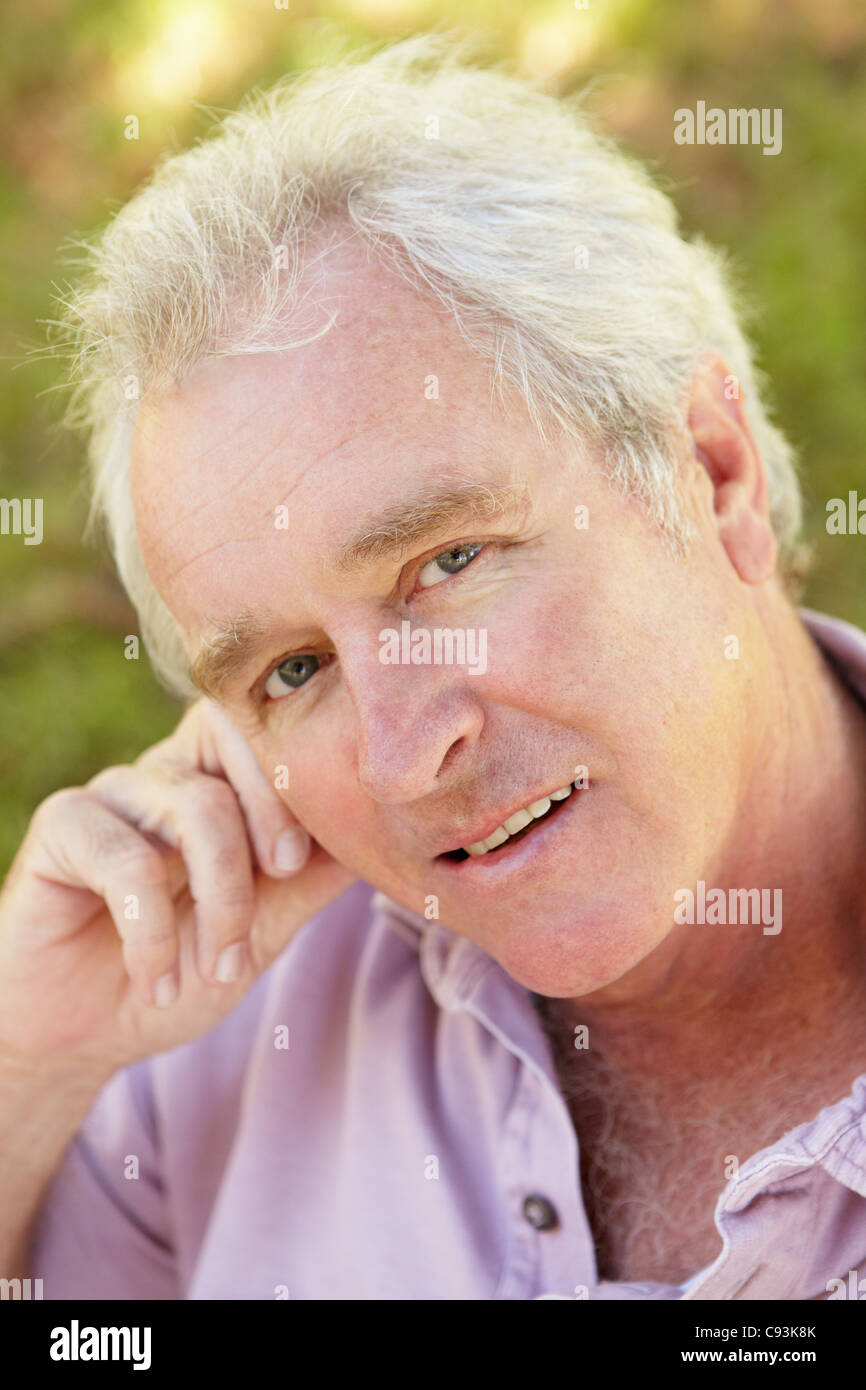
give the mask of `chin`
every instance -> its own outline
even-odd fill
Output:
[[[636,931],[634,915],[611,903],[595,905],[586,903],[576,907],[572,905],[567,915],[548,914],[543,921],[522,921],[520,927],[503,935],[500,921],[498,930],[493,924],[492,939],[480,942],[510,976],[532,992],[552,998],[575,998],[592,993],[621,979],[657,947],[667,934],[671,924],[653,930],[644,920]],[[477,924],[472,938],[478,940]]]

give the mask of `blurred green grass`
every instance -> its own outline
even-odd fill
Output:
[[[863,433],[866,139],[866,9],[856,0],[679,0],[589,0],[585,11],[566,3],[417,0],[292,0],[288,11],[260,0],[33,0],[5,18],[0,112],[6,137],[0,172],[4,388],[0,395],[0,496],[44,497],[44,542],[27,548],[20,537],[0,537],[0,874],[4,873],[35,805],[54,788],[82,783],[106,764],[130,760],[173,727],[181,710],[155,683],[146,658],[124,660],[124,637],[138,627],[104,552],[81,541],[86,512],[81,439],[56,428],[62,405],[56,364],[26,355],[44,336],[37,320],[52,317],[51,284],[75,278],[59,249],[70,238],[97,228],[128,198],[164,150],[183,148],[210,127],[206,108],[231,109],[247,89],[365,43],[445,24],[487,35],[492,58],[504,57],[563,92],[592,83],[588,103],[605,128],[653,165],[678,203],[684,227],[730,249],[739,267],[743,295],[757,309],[751,331],[772,386],[775,417],[799,449],[815,567],[802,601],[866,627],[866,537],[826,535],[825,501],[854,489],[866,496]],[[708,105],[782,108],[784,144],[776,158],[749,146],[677,146],[673,140],[673,111],[703,99]],[[123,120],[131,112],[140,118],[140,140],[124,140]]]

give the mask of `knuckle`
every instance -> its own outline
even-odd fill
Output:
[[[210,861],[212,893],[211,908],[225,915],[233,915],[252,911],[256,900],[255,891],[248,865],[248,857],[242,857],[241,847],[231,849],[225,848],[214,853]]]
[[[182,794],[185,809],[192,818],[207,820],[236,820],[239,811],[237,797],[227,782],[216,777],[200,776],[188,782]]]
[[[168,868],[163,858],[157,850],[135,835],[101,826],[94,834],[94,851],[98,858],[108,860],[116,876],[130,879],[144,887],[159,889],[168,886]]]
[[[173,951],[177,945],[177,938],[175,933],[171,928],[154,928],[136,931],[128,936],[126,946],[127,954],[138,955],[163,953],[169,950]]]
[[[110,791],[126,780],[130,769],[127,765],[113,765],[107,768],[103,769],[90,779],[86,785],[88,791],[97,793]]]
[[[252,915],[255,904],[255,895],[252,888],[236,880],[221,885],[217,906],[221,916],[233,919],[240,917],[248,917]]]
[[[169,786],[183,785],[195,774],[187,761],[173,753],[170,740],[165,740],[148,749],[135,760],[134,767],[149,777],[153,777]]]
[[[80,813],[83,801],[87,799],[82,787],[68,787],[53,792],[40,803],[33,814],[32,821],[33,827],[40,830],[47,824],[53,824],[57,819],[73,813]]]

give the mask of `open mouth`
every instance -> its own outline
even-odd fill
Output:
[[[531,834],[539,824],[556,816],[568,800],[575,795],[576,786],[574,784],[544,798],[512,816],[485,841],[469,847],[443,853],[438,857],[460,863],[471,857],[493,855]]]

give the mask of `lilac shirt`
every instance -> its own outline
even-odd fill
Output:
[[[119,1072],[100,1093],[44,1198],[35,1229],[31,1275],[42,1278],[45,1299],[376,1299],[389,1300],[582,1298],[599,1299],[806,1299],[827,1296],[827,1281],[866,1267],[866,1073],[815,1117],[751,1157],[722,1190],[716,1209],[719,1256],[687,1286],[599,1281],[580,1187],[577,1140],[529,994],[477,945],[358,883],[309,922],[228,1018],[203,1038]],[[866,633],[804,609],[803,618],[817,639],[841,659],[866,698]],[[288,1048],[276,1045],[288,1028]]]

